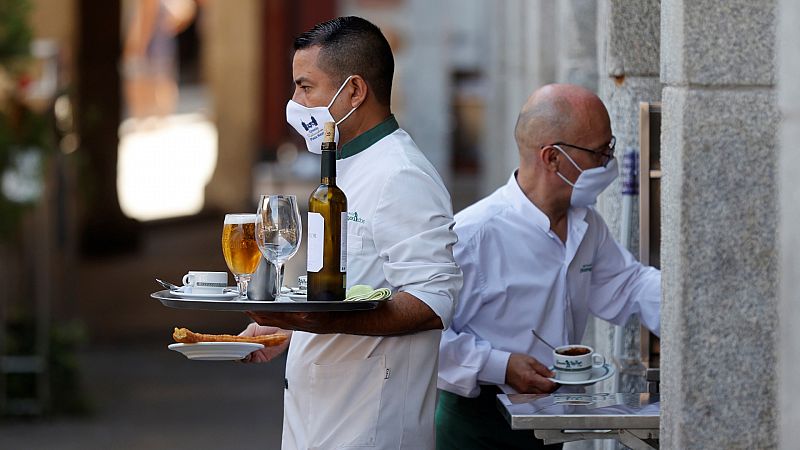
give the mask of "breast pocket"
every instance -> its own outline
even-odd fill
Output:
[[[327,365],[311,365],[311,399],[317,406],[310,409],[308,442],[311,449],[327,449],[349,447],[374,447],[376,443],[376,432],[386,369],[385,356],[381,355],[362,360],[350,361]]]
[[[362,237],[359,235],[347,233],[347,250],[348,254],[357,254],[361,253],[362,247]]]

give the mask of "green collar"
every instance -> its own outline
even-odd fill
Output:
[[[400,128],[394,115],[390,115],[387,119],[351,140],[342,147],[337,158],[340,160],[353,156],[368,148],[388,135]]]

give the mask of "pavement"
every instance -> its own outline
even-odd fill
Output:
[[[166,309],[148,294],[161,289],[152,278],[157,277],[176,282],[188,269],[227,270],[219,248],[223,219],[221,215],[145,226],[141,232],[139,249],[135,252],[95,259],[79,259],[68,283],[56,290],[62,294],[55,307],[57,317],[80,321],[89,336],[77,354],[83,391],[94,412],[86,417],[53,417],[27,420],[0,418],[0,449],[119,449],[123,450],[154,449],[279,449],[281,437],[285,359],[279,358],[264,364],[244,364],[235,362],[190,361],[180,354],[167,349],[174,326],[185,326],[197,332],[237,334],[250,320],[242,313]]]
[[[280,449],[283,397],[283,375],[285,360],[277,359],[265,364],[245,364],[230,362],[190,361],[179,354],[168,350],[160,343],[120,351],[113,348],[91,350],[81,354],[80,359],[84,368],[84,385],[95,411],[89,416],[80,418],[55,418],[42,421],[7,421],[0,423],[0,449],[114,449],[127,450],[150,449]]]

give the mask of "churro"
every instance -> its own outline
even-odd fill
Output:
[[[220,342],[245,342],[262,344],[265,346],[276,346],[286,341],[288,334],[278,333],[269,335],[253,336],[240,336],[224,334],[204,334],[192,332],[186,328],[179,328],[175,327],[172,337],[178,343]]]

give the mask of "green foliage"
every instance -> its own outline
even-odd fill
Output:
[[[34,204],[38,198],[9,199],[1,184],[6,173],[14,172],[18,174],[17,181],[43,183],[44,157],[55,148],[54,134],[51,128],[52,122],[47,114],[35,111],[27,106],[21,88],[26,81],[32,35],[28,20],[32,8],[29,0],[0,0],[0,245],[4,241],[11,241],[24,210]],[[76,354],[78,348],[85,340],[85,331],[82,325],[75,323],[59,323],[53,325],[48,336],[49,353],[46,362],[49,379],[50,403],[44,412],[51,414],[82,414],[89,412],[89,404],[80,386],[78,361]],[[34,345],[38,338],[35,334],[36,326],[34,318],[25,316],[18,311],[12,310],[6,325],[6,338],[0,351],[1,355],[34,355],[37,350]],[[8,374],[5,380],[7,398],[26,398],[35,397],[38,389],[36,375],[30,374]],[[41,162],[34,171],[19,171],[21,157],[32,152],[39,154]]]
[[[26,56],[29,52],[30,45],[32,34],[28,24],[28,19],[31,8],[30,3],[26,0],[0,0],[0,65],[7,66],[14,65],[17,58]]]
[[[44,164],[40,163],[33,173],[19,171],[20,158],[26,153],[37,152],[42,156],[54,147],[47,117],[42,113],[33,111],[24,103],[20,89],[26,76],[25,70],[30,59],[30,47],[32,35],[28,22],[31,6],[28,0],[0,0],[0,184],[5,175],[11,172],[31,183],[42,184]],[[16,230],[19,219],[24,210],[35,202],[36,198],[24,199],[10,198],[0,185],[0,242],[10,240]],[[38,158],[43,162],[45,158]]]

